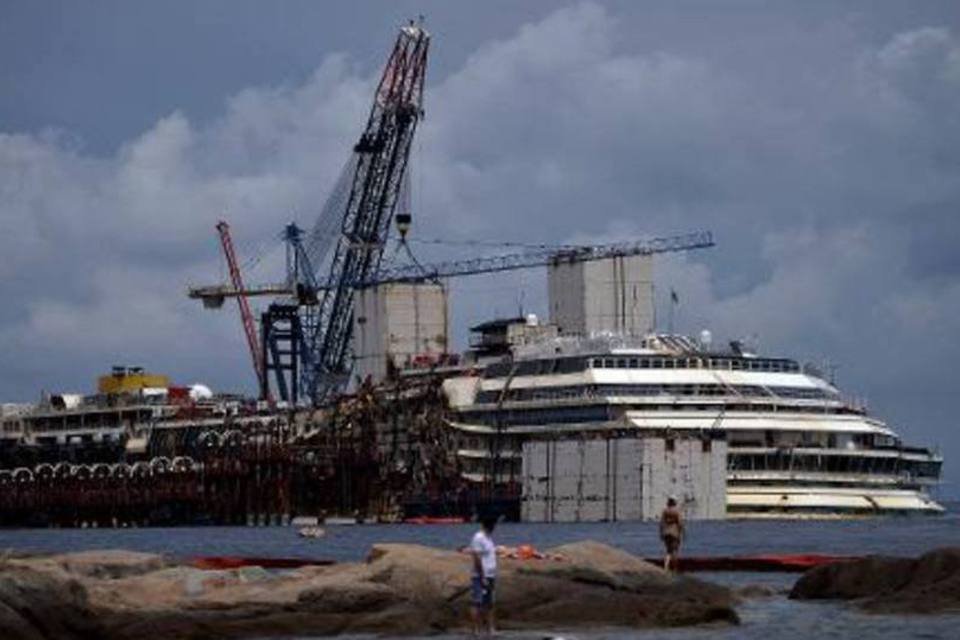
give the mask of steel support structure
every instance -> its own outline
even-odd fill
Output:
[[[300,308],[297,304],[274,303],[261,315],[261,337],[262,357],[265,364],[265,373],[261,388],[261,397],[272,397],[270,386],[270,375],[272,372],[278,399],[297,405],[299,398],[302,352],[305,338],[301,322]]]

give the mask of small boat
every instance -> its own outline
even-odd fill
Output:
[[[326,531],[322,527],[316,526],[306,526],[298,529],[298,536],[305,538],[321,538],[326,535]]]

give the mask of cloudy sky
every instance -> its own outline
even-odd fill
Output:
[[[212,225],[222,216],[231,221],[241,253],[268,250],[285,221],[311,224],[362,126],[374,82],[399,23],[423,13],[433,36],[424,121],[413,153],[415,234],[419,238],[562,243],[711,229],[719,245],[713,250],[661,260],[657,266],[660,297],[672,287],[679,295],[678,329],[756,339],[763,351],[834,364],[841,387],[862,398],[917,444],[939,445],[947,458],[947,492],[960,495],[960,434],[955,405],[960,394],[960,8],[954,0],[919,2],[355,2],[345,6],[311,2],[63,2],[4,0],[0,8],[0,400],[31,400],[42,390],[90,390],[93,378],[114,363],[139,363],[186,383],[201,380],[219,389],[252,389],[251,370],[235,311],[207,312],[183,296],[187,284],[221,280],[224,271]],[[453,283],[456,332],[493,312],[544,309],[543,276],[537,272]],[[250,279],[276,280],[267,257]]]

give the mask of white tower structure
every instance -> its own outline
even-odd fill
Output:
[[[556,261],[548,266],[548,289],[551,323],[559,327],[561,334],[587,336],[602,333],[613,333],[623,335],[643,336],[653,331],[654,323],[653,278],[652,255],[634,255],[615,257],[589,261],[565,260]]]
[[[357,291],[354,304],[354,376],[362,380],[369,376],[375,384],[386,378],[390,367],[399,369],[412,365],[417,359],[428,360],[435,359],[448,351],[449,322],[446,290],[442,285],[433,283],[393,283],[374,286]]]

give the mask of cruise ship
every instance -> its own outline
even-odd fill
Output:
[[[670,451],[674,438],[700,439],[706,452],[715,440],[725,448],[725,471],[720,496],[725,492],[725,513],[717,517],[842,517],[885,514],[939,513],[944,510],[928,493],[938,482],[943,458],[934,450],[907,445],[893,428],[868,412],[864,404],[846,397],[821,371],[788,358],[757,355],[735,341],[720,349],[714,347],[708,331],[698,338],[652,334],[642,337],[567,338],[550,335],[485,366],[476,379],[462,378],[453,399],[457,414],[450,424],[462,435],[460,454],[465,477],[486,482],[494,472],[498,482],[523,484],[525,442],[547,438],[622,438],[637,434],[656,434]],[[580,491],[596,470],[584,472],[581,463],[580,475],[567,491]],[[597,493],[610,492],[611,477],[597,483]],[[595,519],[614,519],[609,508]],[[576,502],[606,499],[581,495]],[[693,466],[703,466],[708,460],[691,458]],[[642,463],[628,459],[620,465]]]

